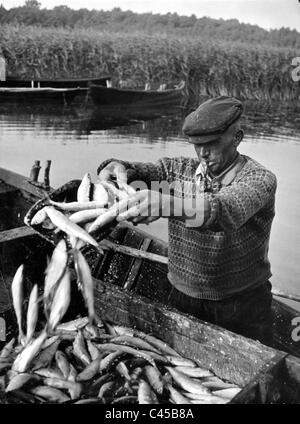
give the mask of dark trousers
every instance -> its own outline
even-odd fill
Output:
[[[257,340],[264,344],[271,346],[273,345],[272,317],[271,307],[272,299],[271,284],[268,280],[267,282],[254,289],[246,291],[221,301],[204,300],[195,298],[188,296],[172,287],[168,300],[168,303],[180,311],[186,313],[190,314],[200,319],[217,325],[236,333],[252,339]]]

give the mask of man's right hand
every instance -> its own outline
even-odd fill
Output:
[[[114,179],[123,183],[127,183],[127,171],[124,165],[116,161],[112,161],[104,168],[100,171],[99,176],[98,176],[100,180],[108,181]]]

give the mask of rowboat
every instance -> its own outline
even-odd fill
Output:
[[[63,78],[57,79],[34,79],[32,80],[19,78],[15,76],[8,76],[5,81],[0,81],[0,87],[4,87],[13,88],[11,87],[20,88],[24,87],[31,88],[41,88],[45,87],[60,88],[86,88],[92,83],[98,85],[106,86],[108,80],[110,80],[110,76],[105,76],[97,78],[71,78],[67,79]]]
[[[273,304],[276,347],[272,348],[182,313],[168,306],[165,301],[168,295],[167,272],[166,264],[152,260],[156,255],[167,258],[167,244],[155,237],[128,224],[115,226],[111,231],[104,229],[105,237],[111,241],[116,248],[108,251],[103,255],[91,248],[84,248],[83,252],[93,272],[95,292],[95,306],[99,316],[114,323],[136,328],[160,338],[168,343],[181,354],[188,358],[201,361],[202,366],[212,370],[218,377],[243,387],[242,391],[232,399],[231,403],[300,403],[300,343],[292,340],[291,333],[293,329],[291,322],[298,315],[296,311],[275,298]],[[76,195],[80,180],[71,181],[57,190],[48,189],[47,194],[42,184],[25,177],[4,169],[0,169],[0,222],[1,292],[0,315],[6,320],[8,337],[16,333],[16,325],[10,302],[9,294],[12,278],[18,265],[26,263],[26,280],[30,285],[33,281],[42,284],[47,254],[53,250],[53,246],[45,239],[23,224],[23,220],[29,208],[35,210],[33,205],[43,204],[48,197],[58,201],[73,201]],[[138,256],[125,254],[121,247],[127,246],[145,253]],[[76,302],[68,318],[76,315],[80,310]],[[103,232],[98,238],[103,238]]]
[[[162,107],[167,107],[173,105],[181,105],[184,100],[184,82],[179,88],[169,89],[158,91],[160,90],[141,90],[107,87],[91,84],[90,89],[90,95],[95,105],[99,106],[109,106],[122,108],[127,107],[145,107],[149,108]]]
[[[77,95],[82,94],[83,90],[85,93],[87,89],[83,88],[39,88],[17,87],[9,88],[0,86],[0,103],[37,103],[56,104],[60,104],[69,105],[74,99]]]

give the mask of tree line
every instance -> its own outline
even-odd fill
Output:
[[[82,9],[74,10],[66,6],[58,6],[51,9],[42,8],[38,0],[27,0],[23,6],[7,9],[0,4],[0,24],[30,25],[45,27],[84,28],[94,28],[100,31],[111,32],[123,32],[127,33],[142,32],[149,34],[170,34],[178,36],[184,36],[199,37],[200,40],[237,42],[252,44],[261,44],[279,47],[300,48],[300,32],[287,28],[275,29],[268,31],[255,25],[241,23],[236,19],[227,20],[204,17],[198,18],[194,15],[188,16],[180,16],[176,13],[159,14],[147,13],[138,14],[131,11],[123,11],[119,8],[115,8],[111,11]]]

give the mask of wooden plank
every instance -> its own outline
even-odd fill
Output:
[[[292,355],[288,355],[285,360],[285,374],[283,386],[283,399],[288,403],[300,403],[300,359]]]
[[[135,288],[136,283],[142,263],[142,258],[134,260],[133,266],[132,266],[127,279],[124,285],[124,289],[129,290],[131,290]],[[142,243],[140,247],[141,252],[142,251],[147,251],[147,250],[151,243],[151,239],[149,238],[145,238]]]
[[[168,262],[168,258],[167,258],[163,256],[137,249],[124,245],[120,245],[110,241],[111,240],[104,239],[98,244],[102,247],[110,249],[114,251],[115,252],[134,257],[143,260],[148,260],[164,264],[166,265]]]
[[[39,199],[45,197],[46,193],[45,189],[39,187],[35,185],[30,182],[29,178],[23,176],[17,173],[8,170],[0,167],[0,180],[3,180],[7,184],[17,188],[17,189],[21,190],[22,194],[26,197],[26,196],[32,198],[33,203]],[[51,193],[52,189],[47,193]]]
[[[274,357],[266,361],[266,363],[262,366],[260,370],[243,390],[233,399],[231,403],[240,404],[257,403],[255,404],[277,403],[281,403],[283,400],[283,391],[282,387],[284,383],[284,369],[286,354],[278,351]]]
[[[114,286],[106,284],[99,280],[95,280],[95,305],[98,312],[103,318],[119,324],[137,328],[143,331],[151,332],[156,336],[163,339],[179,352],[192,359],[197,358],[201,360],[202,366],[213,370],[219,377],[230,381],[243,387],[251,380],[266,361],[270,360],[279,352],[273,349],[254,341],[220,328],[216,326],[199,320],[186,314],[180,313],[174,309],[137,295],[133,296]]]
[[[22,227],[10,229],[11,230],[1,231],[0,234],[0,243],[4,243],[5,242],[22,238],[31,236],[36,234],[32,229],[26,226],[22,226]]]

